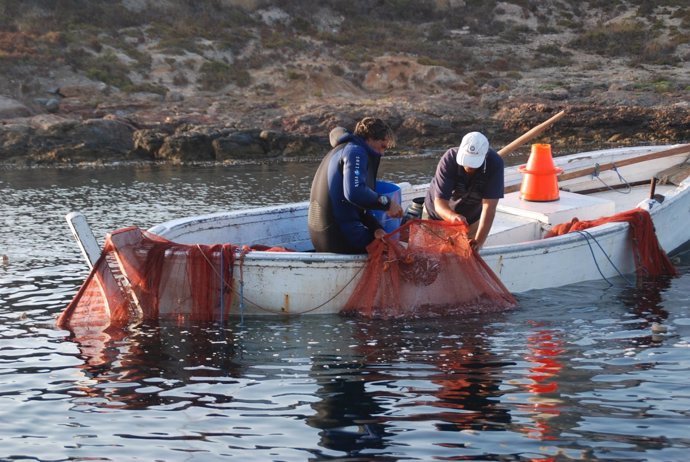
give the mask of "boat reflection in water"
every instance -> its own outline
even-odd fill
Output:
[[[457,319],[363,320],[330,315],[280,319],[246,318],[243,323],[139,326],[128,331],[110,332],[110,339],[74,338],[82,353],[82,378],[76,382],[74,404],[125,409],[142,409],[199,412],[198,422],[184,424],[186,433],[193,429],[198,438],[241,440],[258,445],[252,439],[267,438],[284,447],[298,446],[312,454],[361,456],[367,454],[390,455],[431,450],[441,457],[465,454],[522,454],[532,443],[557,445],[573,433],[586,432],[591,422],[585,415],[606,415],[610,400],[619,400],[620,383],[606,381],[606,369],[618,367],[616,351],[640,351],[658,344],[649,326],[663,322],[669,315],[663,305],[664,284],[658,282],[633,288],[623,284],[607,289],[594,305],[578,306],[578,291],[591,291],[586,287],[560,288],[557,299],[547,290],[524,295],[519,302],[529,308]],[[621,333],[619,322],[606,319],[631,318],[630,331]],[[656,366],[652,362],[638,361],[630,371]],[[570,450],[587,458],[589,449]],[[422,438],[422,447],[415,448],[416,438]],[[574,300],[564,306],[563,299]]]
[[[256,380],[258,370],[262,380],[279,380],[282,374],[291,374],[300,379],[309,379],[316,399],[310,406],[314,412],[304,418],[308,425],[321,430],[322,446],[342,449],[346,446],[359,447],[378,447],[386,436],[389,422],[435,421],[438,430],[503,430],[510,419],[509,410],[500,403],[501,374],[504,367],[510,364],[491,351],[492,328],[480,319],[462,323],[444,323],[439,319],[384,322],[352,319],[329,315],[286,320],[246,319],[242,326],[196,325],[137,326],[130,331],[113,331],[97,341],[87,336],[73,339],[79,346],[84,363],[80,368],[88,379],[82,383],[92,396],[99,393],[107,405],[130,407],[146,407],[171,401],[160,396],[168,384],[183,386],[194,380],[208,383],[221,379]],[[154,376],[161,380],[154,388],[145,385]],[[308,370],[292,368],[294,364],[309,365]],[[204,402],[193,403],[206,406]]]
[[[492,332],[482,321],[444,323],[438,319],[426,320],[374,322],[356,322],[352,337],[355,341],[354,358],[315,357],[313,368],[319,387],[316,393],[321,399],[312,405],[316,413],[307,419],[307,424],[320,429],[321,445],[327,448],[351,453],[366,448],[385,448],[399,437],[403,428],[423,427],[422,422],[431,423],[437,431],[486,430],[505,430],[510,420],[509,409],[500,402],[502,369],[509,364],[491,352],[490,339]],[[501,317],[494,314],[493,320]]]
[[[165,404],[184,403],[183,406],[202,405],[209,402],[207,394],[169,393],[196,381],[211,384],[218,380],[227,383],[234,378],[242,377],[244,366],[237,362],[237,342],[228,338],[228,332],[213,326],[136,326],[130,330],[111,329],[95,337],[75,335],[72,339],[79,347],[84,363],[80,368],[85,378],[76,384],[80,391],[88,396],[102,398],[97,406],[136,409],[144,409]],[[229,402],[234,397],[210,392],[214,403]]]

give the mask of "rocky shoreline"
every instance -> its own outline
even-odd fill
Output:
[[[107,18],[97,32],[79,11],[65,12],[46,34],[42,23],[27,29],[34,19],[56,16],[43,2],[22,2],[22,8],[9,9],[12,27],[0,32],[0,57],[4,78],[0,80],[0,167],[95,165],[126,162],[285,162],[320,158],[329,149],[328,132],[335,126],[351,127],[367,114],[385,119],[396,132],[397,144],[388,155],[417,155],[457,144],[466,131],[483,131],[498,149],[563,109],[567,115],[535,141],[551,143],[555,152],[568,153],[583,149],[634,145],[687,143],[690,139],[690,31],[690,14],[683,6],[627,2],[619,4],[546,1],[528,5],[523,2],[466,2],[461,0],[418,2],[415,15],[401,1],[360,10],[345,2],[322,2],[318,8],[306,8],[302,2],[228,0],[200,9],[185,1],[128,1],[86,3],[94,14],[109,5]],[[184,32],[168,25],[188,24]]]
[[[650,107],[532,102],[517,103],[495,110],[455,111],[453,101],[412,104],[406,101],[368,106],[352,104],[348,107],[312,103],[310,107],[280,114],[258,105],[252,110],[238,113],[232,124],[233,115],[204,120],[192,113],[170,117],[162,106],[159,119],[132,113],[127,117],[117,116],[117,109],[103,116],[81,119],[60,114],[42,114],[29,117],[7,118],[0,121],[0,165],[9,166],[104,164],[123,161],[184,163],[209,162],[231,163],[241,161],[261,162],[310,160],[320,158],[328,149],[328,131],[338,125],[349,127],[365,115],[375,115],[389,122],[396,132],[397,143],[390,155],[413,155],[441,147],[455,145],[465,131],[479,130],[489,134],[493,146],[503,146],[563,109],[567,115],[535,141],[551,143],[555,151],[571,152],[577,149],[635,145],[683,143],[690,139],[690,108],[683,104]]]

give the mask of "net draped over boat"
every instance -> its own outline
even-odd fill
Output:
[[[632,246],[637,276],[644,277],[673,276],[677,275],[677,271],[673,264],[659,244],[650,214],[645,210],[637,208],[613,215],[592,220],[580,221],[575,218],[568,222],[553,226],[545,236],[547,238],[588,229],[589,228],[612,222],[626,222],[630,225],[632,240]]]
[[[467,225],[440,221],[415,219],[408,222],[385,237],[372,242],[367,249],[369,256],[364,273],[342,312],[348,314],[376,318],[441,316],[473,312],[501,311],[516,306],[516,301],[499,279],[471,246],[467,234]]]
[[[93,329],[122,326],[141,321],[162,319],[223,320],[228,317],[234,294],[232,288],[237,256],[253,250],[274,251],[284,251],[288,249],[263,246],[241,247],[231,244],[202,245],[179,244],[135,227],[129,227],[108,234],[102,254],[77,294],[58,319],[58,326],[68,328],[79,327]]]

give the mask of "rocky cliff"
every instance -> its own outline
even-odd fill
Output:
[[[453,146],[467,130],[483,130],[497,149],[564,108],[568,114],[540,138],[562,152],[590,146],[690,142],[690,11],[682,1],[445,0],[311,1],[211,0],[192,2],[181,0],[65,0],[58,2],[29,1],[0,3],[0,164],[11,165],[94,163],[118,161],[264,161],[317,158],[326,151],[328,130],[337,125],[350,127],[364,115],[380,116],[391,124],[398,138],[394,154],[411,154]]]

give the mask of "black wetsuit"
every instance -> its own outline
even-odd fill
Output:
[[[366,253],[366,246],[373,241],[375,231],[383,227],[368,210],[382,210],[376,191],[376,179],[381,155],[369,147],[362,138],[351,134],[347,134],[339,140],[339,144],[324,157],[314,177],[311,189],[308,222],[308,226],[312,242],[316,251],[354,254]]]

